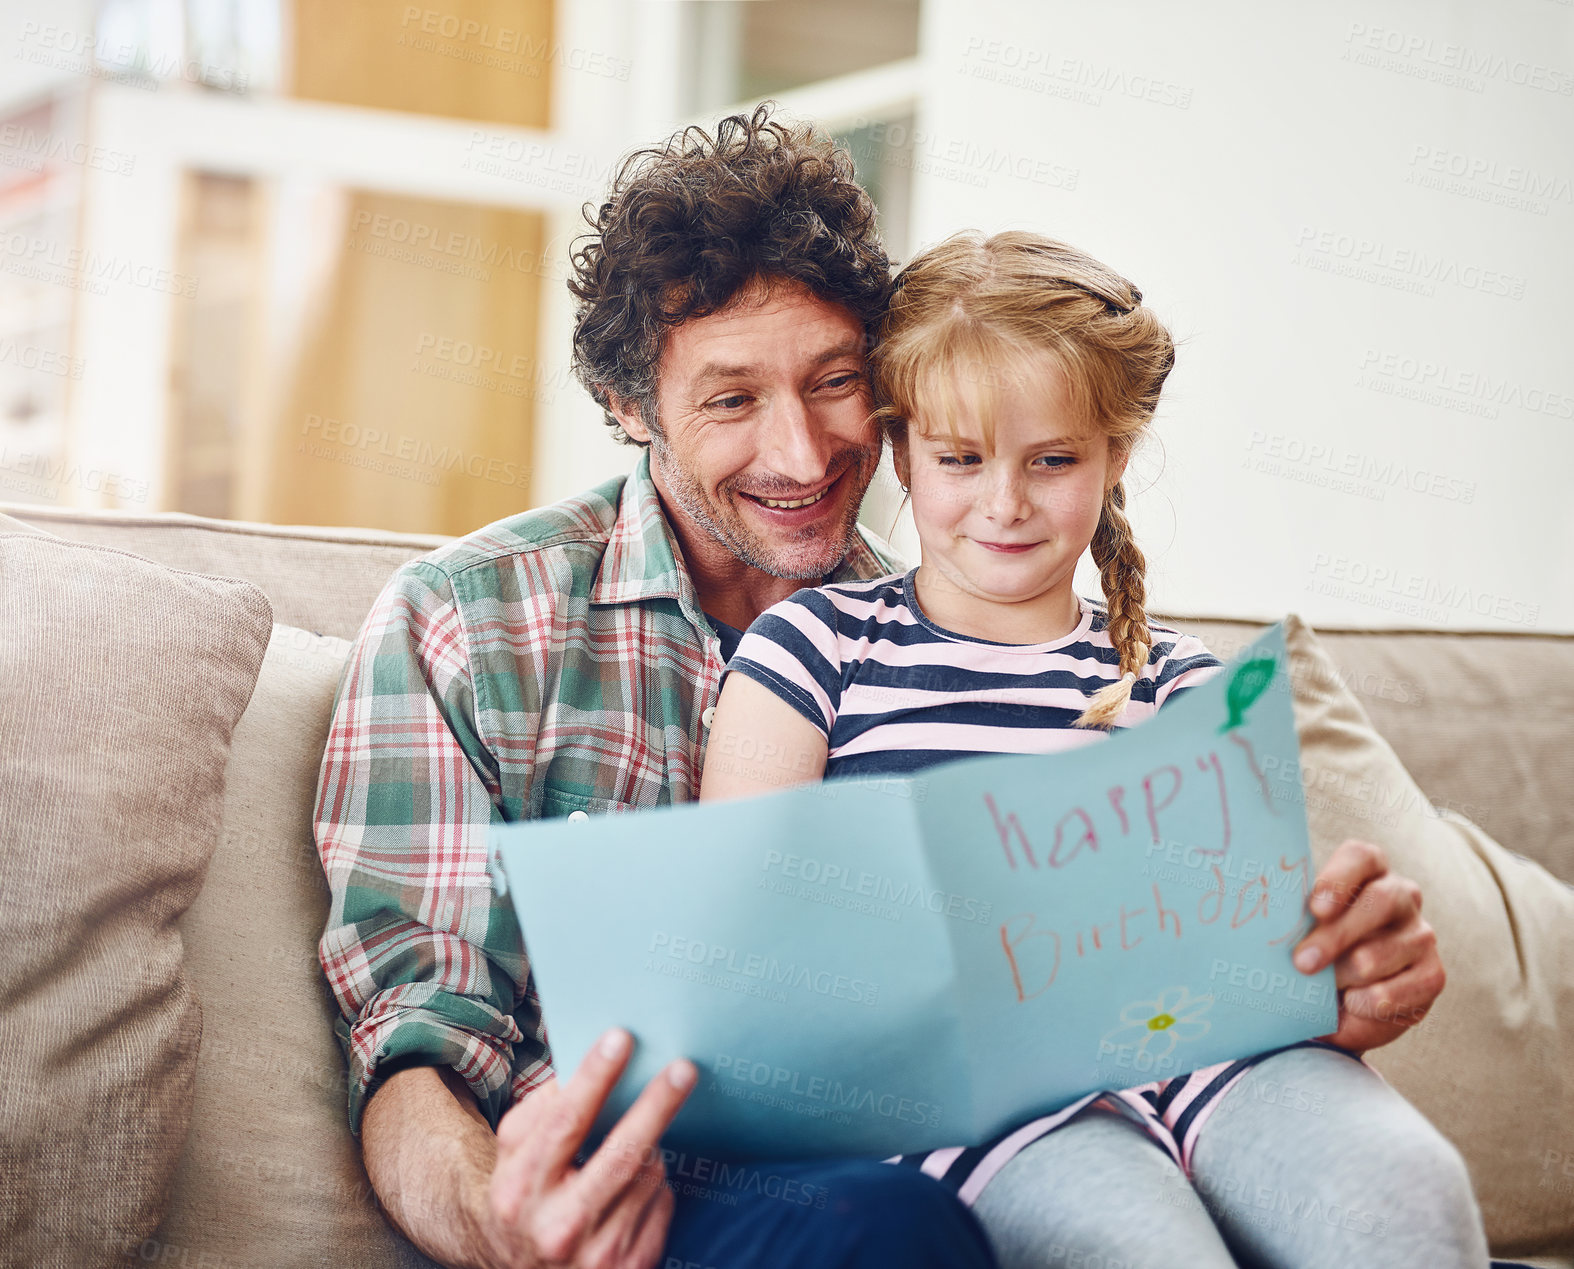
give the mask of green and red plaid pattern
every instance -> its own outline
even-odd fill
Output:
[[[718,641],[676,550],[650,474],[648,451],[628,477],[615,478],[578,497],[499,521],[403,566],[389,581],[360,630],[339,687],[316,794],[314,831],[333,900],[318,955],[341,1012],[334,1025],[349,1067],[349,1121],[355,1133],[379,1064],[401,1059],[452,1067],[467,1081],[491,1122],[552,1073],[547,1036],[512,905],[495,894],[487,866],[490,825],[523,819],[640,809],[693,800],[698,793],[706,739],[703,712],[716,701],[723,665]],[[884,544],[862,531],[831,581],[877,578],[904,568]]]

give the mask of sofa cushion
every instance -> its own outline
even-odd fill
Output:
[[[448,538],[366,529],[280,526],[205,518],[179,513],[135,513],[5,504],[14,515],[64,539],[116,546],[173,567],[252,581],[269,598],[277,621],[335,637],[352,638],[390,574],[400,565],[443,544]]]
[[[159,1222],[187,1130],[202,1017],[184,972],[178,918],[198,892],[217,837],[230,735],[252,692],[272,622],[266,598],[247,583],[173,571],[121,551],[72,543],[0,523],[0,793],[0,1174],[0,1261],[7,1265],[87,1267],[114,1264],[140,1247]]]
[[[54,536],[43,529],[0,512],[0,533],[24,533],[36,536],[50,537]]]
[[[1313,853],[1319,866],[1345,838],[1365,838],[1383,847],[1393,868],[1417,881],[1423,891],[1423,915],[1435,929],[1448,983],[1427,1018],[1393,1043],[1370,1053],[1369,1062],[1459,1148],[1469,1168],[1494,1254],[1534,1254],[1574,1248],[1574,1184],[1560,1166],[1574,1147],[1574,927],[1574,890],[1538,865],[1509,851],[1455,812],[1433,810],[1386,741],[1375,731],[1324,647],[1299,619],[1291,617],[1286,630],[1303,769],[1297,774],[1305,788]]]
[[[1334,655],[1341,665],[1356,657],[1390,681],[1404,676],[1410,685],[1405,699],[1381,691],[1365,704],[1374,726],[1402,757],[1433,803],[1466,817],[1515,852],[1534,859],[1563,880],[1574,882],[1574,784],[1574,744],[1569,743],[1569,719],[1574,716],[1574,637],[1512,634],[1405,634],[1342,636]]]
[[[182,920],[190,973],[203,1001],[205,1026],[197,1072],[192,1126],[167,1217],[155,1237],[156,1250],[178,1248],[188,1264],[294,1266],[427,1266],[431,1263],[391,1228],[379,1210],[348,1127],[346,1069],[332,1026],[337,1013],[315,953],[328,914],[329,892],[313,839],[310,815],[336,687],[350,644],[276,625],[250,706],[235,731],[220,839],[203,891]]]
[[[1318,632],[1331,664],[1324,672],[1350,690],[1432,805],[1457,811],[1516,852],[1534,859],[1563,880],[1574,882],[1574,802],[1565,791],[1574,786],[1574,746],[1567,742],[1568,719],[1574,716],[1574,636],[1405,631],[1389,632]],[[1176,619],[1172,624],[1198,637],[1221,658],[1230,658],[1259,634],[1263,624]],[[1373,823],[1401,818],[1404,807],[1373,808]]]

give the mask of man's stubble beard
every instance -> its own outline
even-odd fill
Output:
[[[789,544],[773,552],[742,521],[742,513],[714,503],[695,480],[687,467],[678,461],[662,435],[650,429],[652,457],[660,462],[668,492],[694,525],[719,542],[747,566],[781,579],[819,581],[843,559],[852,541],[862,498],[876,471],[880,455],[878,445],[872,450],[851,446],[837,454],[828,470],[848,451],[855,455],[843,470],[857,485],[857,496],[849,501],[844,521],[830,536],[816,526],[802,539],[805,547],[817,542],[825,544],[821,552],[807,560]],[[722,494],[732,492],[723,484]]]

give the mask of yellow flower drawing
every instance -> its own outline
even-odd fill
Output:
[[[1121,1024],[1103,1037],[1105,1042],[1116,1047],[1129,1046],[1137,1050],[1139,1060],[1150,1059],[1157,1064],[1170,1056],[1178,1042],[1195,1040],[1210,1031],[1211,1022],[1201,1017],[1212,1007],[1213,995],[1193,996],[1185,985],[1165,988],[1156,1000],[1145,1000],[1128,1003],[1121,1011]]]

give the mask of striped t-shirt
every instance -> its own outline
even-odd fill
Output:
[[[1097,690],[1119,678],[1119,656],[1109,635],[1105,606],[1079,596],[1081,616],[1076,628],[1059,639],[1024,646],[959,635],[934,624],[921,610],[913,593],[916,569],[875,579],[803,589],[762,613],[745,633],[723,674],[741,673],[770,689],[826,734],[826,778],[911,773],[942,762],[984,753],[1047,753],[1100,742],[1105,733],[1071,726]],[[1211,1108],[1265,1053],[1122,1090],[1092,1092],[1057,1113],[1034,1120],[990,1142],[940,1149],[892,1160],[924,1171],[952,1187],[969,1205],[1014,1154],[1092,1105],[1137,1119],[1189,1176],[1193,1146]],[[1115,726],[1132,727],[1153,716],[1166,702],[1217,673],[1222,665],[1198,639],[1150,620],[1151,653]]]
[[[726,667],[764,684],[820,729],[829,742],[825,777],[909,773],[948,760],[985,753],[1047,753],[1098,742],[1103,733],[1071,726],[1098,689],[1120,678],[1119,656],[1108,634],[1105,607],[1080,596],[1081,620],[1071,633],[1050,642],[1022,645],[992,642],[947,631],[925,617],[914,597],[914,570],[871,580],[801,590],[762,613],[749,628]],[[1154,640],[1149,659],[1116,726],[1131,727],[1151,717],[1169,698],[1215,674],[1221,663],[1195,638],[1150,621]]]

